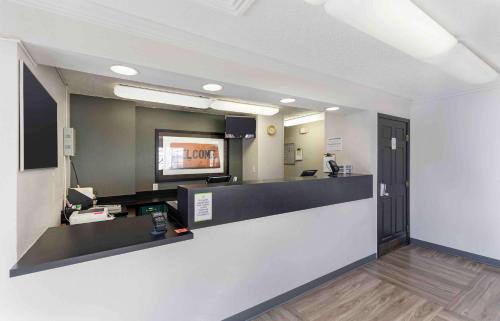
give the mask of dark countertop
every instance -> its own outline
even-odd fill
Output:
[[[373,175],[351,174],[332,178],[325,174],[321,173],[316,176],[266,180],[247,181],[234,183],[198,184],[180,185],[177,191],[165,191],[141,192],[134,195],[129,195],[98,198],[98,204],[120,204],[132,207],[162,203],[169,204],[169,216],[168,229],[165,235],[155,237],[149,233],[153,228],[151,216],[120,218],[110,221],[99,222],[49,228],[10,270],[10,276],[13,277],[125,253],[192,239],[194,234],[190,231],[176,233],[175,230],[183,227],[198,228],[252,219],[322,206],[364,199],[373,197]],[[204,191],[213,192],[213,219],[206,222],[193,222],[193,195]],[[178,204],[170,202],[178,197]]]
[[[287,213],[319,207],[365,199],[373,197],[373,176],[369,174],[340,175],[336,177],[330,177],[325,174],[321,173],[315,176],[265,180],[248,181],[232,183],[196,184],[179,185],[177,193],[178,199],[178,210],[172,213],[179,222],[191,229],[200,228],[253,219],[267,216]],[[194,203],[196,194],[210,193],[209,209],[204,211],[212,214],[201,218],[196,216]]]
[[[180,188],[188,189],[220,187],[232,186],[253,185],[258,184],[281,183],[291,182],[312,181],[326,180],[348,178],[352,177],[367,176],[373,176],[370,174],[340,174],[336,177],[332,177],[325,173],[319,173],[315,176],[297,177],[276,179],[256,180],[251,180],[235,182],[219,183],[212,183],[210,184],[202,183],[185,184],[177,186]]]
[[[107,221],[49,228],[10,270],[10,276],[13,277],[97,259],[182,241],[193,239],[193,233],[189,231],[178,234],[174,230],[182,227],[170,218],[166,234],[154,237],[149,233],[153,228],[151,216],[138,217],[123,218]]]

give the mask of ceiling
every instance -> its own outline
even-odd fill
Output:
[[[328,16],[321,7],[308,5],[302,0],[245,1],[239,0],[170,0],[166,1],[146,0],[111,0],[101,1],[79,0],[64,2],[53,0],[11,0],[10,2],[29,8],[36,8],[55,14],[106,28],[125,30],[132,36],[153,38],[166,43],[175,43],[183,47],[259,67],[281,66],[281,72],[289,71],[304,78],[321,79],[326,84],[330,78],[332,83],[341,79],[399,97],[414,100],[428,99],[436,96],[449,95],[478,88],[455,79],[433,66],[420,62],[401,52]],[[495,0],[412,0],[498,71],[500,67],[500,2]],[[86,60],[81,60],[77,70],[91,72],[85,69]],[[9,33],[15,35],[17,29],[11,28]],[[19,34],[28,35],[29,31],[23,30]],[[49,39],[40,42],[50,43]],[[58,51],[51,51],[54,56]]]
[[[130,80],[85,73],[71,70],[59,69],[60,74],[66,84],[68,85],[69,93],[74,94],[116,99],[122,99],[113,94],[113,89],[115,85],[120,84],[129,85],[172,92],[198,95],[208,97],[221,98],[274,106],[279,108],[285,119],[289,119],[321,112],[326,108],[331,106],[325,103],[306,99],[301,99],[299,103],[295,103],[294,106],[280,104],[279,100],[283,97],[276,93],[267,92],[250,88],[244,88],[229,84],[224,84],[223,91],[216,93],[209,93],[199,89],[206,81],[198,80],[199,87],[192,90],[180,89],[176,87],[158,86]],[[212,109],[204,110],[141,101],[137,101],[137,105],[142,107],[157,108],[217,114],[225,114],[224,112],[218,111]],[[176,80],[176,84],[180,86],[184,85],[183,80],[190,84],[194,82],[192,78],[188,78],[180,75],[173,75],[172,78]],[[348,107],[342,107],[334,114],[345,115],[360,111],[359,109]]]

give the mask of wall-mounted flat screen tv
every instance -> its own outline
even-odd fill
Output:
[[[57,103],[25,64],[21,61],[20,66],[20,167],[21,170],[25,170],[47,168],[53,168],[58,166],[57,107]]]
[[[225,122],[225,138],[256,138],[256,119],[253,117],[228,116],[227,115]]]
[[[204,179],[208,176],[228,175],[228,160],[227,143],[224,138],[224,134],[218,133],[210,133],[156,129],[156,156],[155,177],[157,182],[175,181]]]

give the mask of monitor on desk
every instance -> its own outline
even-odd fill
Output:
[[[206,182],[207,184],[214,183],[219,183],[230,182],[232,176],[230,175],[226,175],[224,176],[214,176],[208,177],[206,178]]]
[[[304,170],[301,174],[300,176],[302,177],[306,177],[315,176],[315,175],[317,171],[318,170]]]

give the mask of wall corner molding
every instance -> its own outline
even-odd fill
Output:
[[[500,260],[498,259],[488,257],[473,253],[464,251],[457,249],[425,241],[417,239],[411,238],[410,243],[415,245],[429,249],[434,250],[445,253],[450,255],[462,257],[471,260],[488,265],[494,266],[495,267],[500,268]]]

